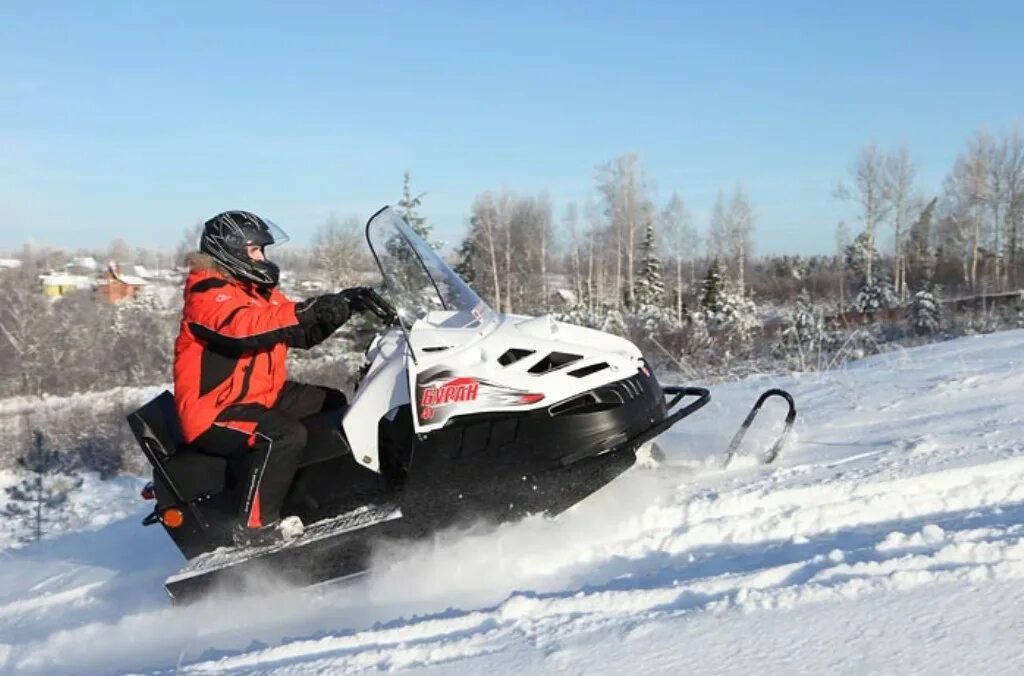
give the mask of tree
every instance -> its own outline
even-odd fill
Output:
[[[636,285],[635,300],[637,307],[650,306],[661,308],[664,304],[665,289],[662,274],[662,264],[657,252],[656,246],[655,231],[653,223],[648,223],[642,248],[642,256],[639,275]]]
[[[876,255],[875,242],[879,224],[883,222],[890,210],[891,204],[887,194],[885,158],[876,146],[870,145],[862,148],[855,163],[849,170],[855,186],[851,189],[842,183],[836,190],[836,195],[842,199],[855,201],[861,208],[860,216],[864,226],[865,247],[864,278],[868,284],[874,280],[874,263]]]
[[[204,221],[198,220],[193,226],[184,230],[181,239],[176,248],[174,258],[174,265],[184,265],[185,258],[189,253],[199,250],[200,240],[204,227]]]
[[[653,205],[647,195],[648,187],[637,153],[628,153],[599,168],[598,177],[598,189],[603,199],[604,212],[610,226],[615,233],[616,255],[616,302],[620,303],[625,300],[628,307],[635,301],[637,235],[642,224],[649,222],[653,215]]]
[[[365,250],[365,243],[362,226],[357,218],[351,218],[341,221],[332,213],[327,221],[318,227],[313,236],[314,252],[313,258],[316,266],[324,276],[329,286],[335,290],[360,284],[366,271],[373,267]]]
[[[732,277],[736,282],[737,290],[741,293],[745,293],[745,272],[747,259],[751,252],[751,237],[754,225],[754,219],[752,210],[742,187],[737,185],[727,211],[725,221],[726,249],[730,263],[735,273]]]
[[[712,260],[711,264],[708,269],[702,284],[702,292],[699,303],[700,308],[706,313],[717,313],[721,308],[721,297],[724,291],[725,281],[722,272],[722,266],[717,258]]]
[[[455,253],[455,259],[454,272],[460,276],[469,286],[474,287],[477,281],[476,262],[480,254],[475,237],[471,233],[462,240],[459,248]]]
[[[51,308],[40,288],[36,279],[37,271],[32,261],[25,260],[21,270],[3,275],[0,279],[0,344],[4,345],[0,366],[13,378],[19,379],[19,394],[40,394],[47,363]]]
[[[905,247],[905,283],[911,288],[920,289],[923,285],[930,283],[935,273],[936,264],[932,230],[932,219],[938,198],[934,198],[927,203],[910,229]]]
[[[403,178],[403,192],[402,197],[397,203],[398,213],[420,237],[436,250],[441,248],[443,242],[435,241],[432,236],[432,227],[418,211],[422,204],[422,199],[427,193],[421,193],[414,195],[411,189],[411,172],[405,171]]]
[[[916,292],[905,310],[905,317],[910,331],[916,335],[930,335],[939,329],[941,316],[939,304],[934,293],[929,287]]]
[[[61,524],[67,518],[67,502],[69,493],[81,485],[81,478],[72,477],[66,470],[67,465],[61,454],[51,449],[42,432],[37,429],[33,431],[33,443],[29,451],[18,459],[19,465],[31,475],[19,483],[6,488],[9,500],[2,513],[19,521],[27,533],[20,536],[21,541],[38,541],[53,527]]]
[[[688,260],[690,269],[689,280],[690,287],[695,284],[695,267],[699,240],[690,220],[690,216],[681,197],[674,192],[659,216],[659,228],[672,256],[675,268],[674,301],[676,320],[680,322],[683,320],[683,288],[683,262]]]
[[[855,307],[859,312],[870,316],[880,311],[897,306],[897,299],[891,284],[888,279],[878,276],[873,281],[867,282],[863,285],[854,303]]]
[[[857,285],[862,287],[870,283],[867,271],[870,261],[878,259],[879,255],[877,250],[869,242],[869,236],[865,233],[861,233],[845,249],[844,256],[846,265],[854,274]]]
[[[728,228],[724,195],[719,191],[716,196],[709,223],[707,246],[708,258],[720,260],[727,260],[729,255],[728,238]]]
[[[886,193],[891,206],[890,211],[894,235],[894,287],[898,298],[902,299],[906,298],[906,264],[903,239],[914,205],[913,185],[916,173],[916,168],[905,146],[887,155],[885,165]]]

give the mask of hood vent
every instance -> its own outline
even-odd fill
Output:
[[[552,352],[528,369],[529,373],[536,374],[544,374],[582,359],[581,355],[572,354],[557,352]]]
[[[497,361],[503,366],[508,366],[526,357],[535,353],[535,351],[529,349],[511,348],[498,357]]]
[[[582,378],[605,369],[609,368],[609,365],[605,362],[589,365],[569,372],[569,375],[576,378]]]

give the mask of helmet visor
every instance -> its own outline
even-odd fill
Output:
[[[246,245],[257,245],[263,247],[267,247],[282,244],[289,241],[289,237],[285,231],[274,222],[267,219],[261,219],[266,226],[266,229],[260,228],[258,232],[252,234],[248,239]]]

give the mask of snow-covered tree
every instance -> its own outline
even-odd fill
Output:
[[[936,332],[940,326],[941,313],[939,303],[932,289],[925,288],[915,293],[906,309],[905,316],[910,331],[917,335],[929,335]]]
[[[9,499],[3,510],[3,515],[11,518],[21,527],[19,537],[22,541],[39,540],[55,526],[62,524],[68,517],[67,504],[69,493],[81,485],[82,479],[68,474],[68,462],[60,453],[52,449],[41,431],[34,429],[32,447],[17,460],[22,469],[28,472],[29,476],[17,484],[5,488]]]
[[[861,289],[853,305],[858,312],[869,315],[877,312],[895,307],[897,303],[897,299],[891,283],[888,279],[876,276],[873,281],[865,284]]]
[[[720,306],[720,297],[724,289],[725,283],[722,266],[719,260],[715,257],[709,267],[702,284],[702,293],[699,301],[700,309],[708,313],[712,313],[717,312]]]
[[[398,213],[420,237],[424,239],[434,250],[442,248],[443,242],[434,240],[432,234],[433,229],[425,217],[420,214],[418,210],[422,204],[422,199],[426,194],[425,192],[414,195],[411,189],[411,178],[410,171],[405,171],[403,181],[403,192],[402,197],[396,204]]]
[[[657,252],[655,231],[653,223],[648,223],[642,248],[642,256],[638,278],[636,282],[635,298],[638,309],[646,306],[663,307],[665,299],[665,290],[662,272],[662,263]]]
[[[806,370],[816,362],[820,364],[820,358],[824,351],[832,347],[829,333],[826,327],[822,311],[814,306],[806,289],[802,289],[796,298],[795,307],[792,313],[790,326],[779,335],[779,339],[773,347],[773,353],[782,358],[790,365],[801,370]]]
[[[864,286],[868,279],[868,267],[869,261],[878,261],[879,253],[869,241],[867,233],[861,233],[849,244],[845,248],[844,253],[846,265],[853,273],[858,286]]]

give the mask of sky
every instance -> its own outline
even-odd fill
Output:
[[[596,199],[595,168],[626,152],[639,153],[659,206],[678,191],[702,232],[717,193],[742,184],[756,210],[755,250],[759,253],[828,253],[834,250],[837,221],[857,222],[855,208],[834,198],[834,188],[847,174],[859,148],[873,142],[886,149],[906,145],[919,166],[919,189],[934,194],[970,135],[983,127],[998,133],[1024,121],[1023,2],[698,3],[692,2],[292,2],[4,2],[0,31],[0,248],[12,251],[27,242],[65,248],[102,247],[118,237],[133,246],[173,248],[193,224],[225,209],[248,209],[276,221],[301,245],[331,216],[364,220],[382,205],[400,199],[403,172],[411,171],[413,190],[426,192],[422,210],[442,238],[455,243],[464,233],[473,199],[486,189],[550,194],[558,221],[567,205]]]

